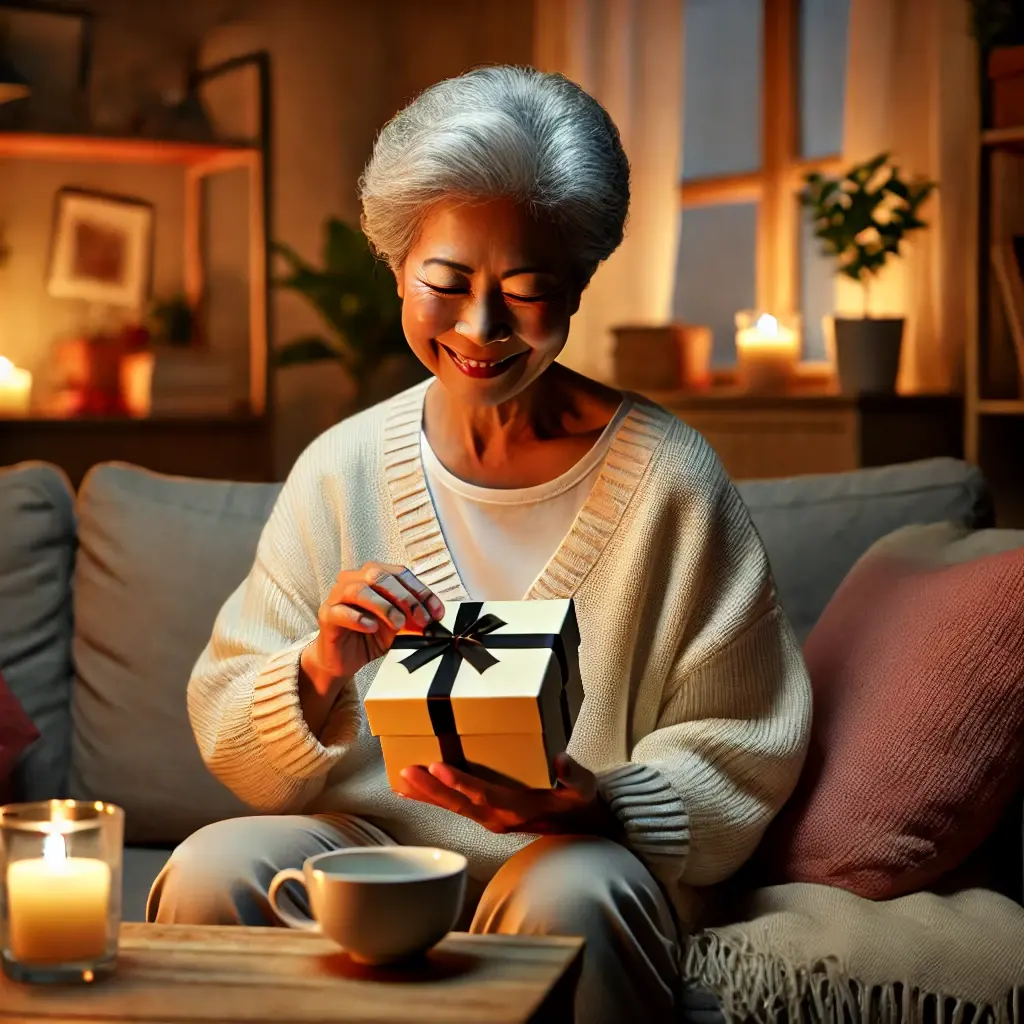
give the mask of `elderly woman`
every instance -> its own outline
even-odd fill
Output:
[[[681,930],[689,923],[688,888],[722,881],[744,862],[795,784],[805,753],[810,715],[809,684],[798,648],[777,599],[765,552],[741,502],[711,450],[696,433],[659,406],[572,373],[557,363],[585,285],[622,239],[629,198],[629,168],[615,127],[600,105],[564,77],[511,67],[491,67],[442,82],[423,93],[383,128],[361,182],[365,232],[395,274],[409,346],[432,374],[427,383],[333,427],[312,444],[293,468],[260,540],[254,567],[223,608],[189,684],[189,710],[200,748],[211,771],[263,816],[218,822],[178,847],[151,894],[150,918],[162,922],[269,924],[267,887],[275,872],[322,851],[372,844],[429,844],[460,851],[470,860],[471,931],[525,934],[582,934],[587,944],[576,1009],[579,1021],[659,1020],[672,1012],[678,979]],[[389,788],[378,742],[368,732],[360,703],[397,631],[437,620],[448,600],[554,599],[574,597],[580,624],[584,704],[553,790],[537,791],[484,783],[442,763],[404,769],[404,793]]]

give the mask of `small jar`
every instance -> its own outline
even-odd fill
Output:
[[[116,962],[121,913],[124,814],[120,808],[107,803],[54,800],[45,802],[14,804],[0,808],[0,949],[4,972],[15,981],[34,983],[90,982],[112,971]]]

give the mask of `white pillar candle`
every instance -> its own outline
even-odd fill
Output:
[[[753,325],[739,329],[736,335],[737,359],[741,383],[751,391],[774,391],[785,390],[799,357],[799,339],[796,331],[779,324],[777,318],[768,314],[762,314]]]
[[[0,355],[0,417],[9,416],[25,416],[29,412],[32,383],[32,376],[29,371],[15,367],[11,361]]]
[[[111,878],[110,867],[101,860],[66,856],[65,839],[55,832],[44,839],[42,857],[14,861],[7,866],[7,888],[10,951],[16,961],[24,964],[67,963],[87,962],[102,957],[106,950]]]

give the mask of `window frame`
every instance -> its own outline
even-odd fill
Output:
[[[680,181],[681,209],[756,202],[755,292],[759,309],[785,314],[802,311],[800,249],[801,223],[798,196],[804,186],[805,175],[813,171],[831,175],[841,174],[842,162],[840,153],[807,160],[800,155],[799,61],[800,0],[764,0],[764,25],[761,109],[762,158],[760,170],[748,173],[710,176]]]

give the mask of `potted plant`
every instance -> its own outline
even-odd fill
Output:
[[[845,175],[834,179],[815,172],[806,176],[802,202],[810,209],[815,237],[821,242],[823,255],[836,260],[839,273],[859,283],[863,289],[863,318],[834,318],[837,372],[842,390],[847,393],[894,392],[905,324],[902,318],[872,318],[870,307],[870,281],[885,265],[889,258],[901,254],[901,245],[908,234],[927,226],[920,216],[921,208],[937,184],[924,179],[904,180],[886,152],[851,168]]]
[[[283,242],[274,243],[273,251],[287,265],[287,272],[274,279],[274,286],[297,293],[318,313],[326,332],[295,338],[279,347],[274,356],[275,366],[282,368],[327,361],[342,365],[355,389],[352,402],[357,410],[384,398],[402,386],[408,386],[426,373],[409,353],[401,326],[401,304],[393,277],[387,267],[376,258],[362,232],[333,217],[324,222],[321,266],[315,266]]]

